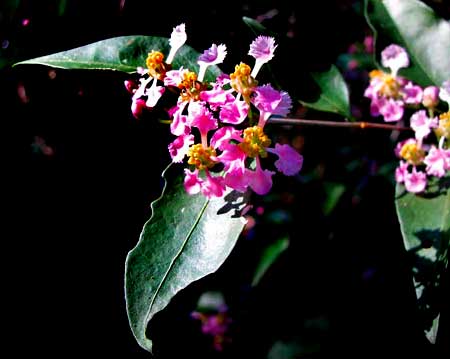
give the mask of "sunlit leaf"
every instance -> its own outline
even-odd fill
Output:
[[[438,326],[440,310],[439,303],[439,289],[442,284],[441,279],[442,273],[448,265],[448,252],[450,241],[450,175],[432,184],[429,191],[424,195],[416,195],[405,191],[403,185],[397,185],[396,192],[396,207],[405,247],[412,257],[414,278],[419,309],[422,316],[424,329],[430,342],[435,343]]]
[[[421,85],[435,85],[439,86],[446,80],[450,79],[450,25],[449,21],[439,18],[430,7],[417,0],[366,0],[366,12],[368,21],[375,31],[386,37],[392,42],[404,47],[410,56],[411,64],[408,68],[399,70],[401,74]]]
[[[129,252],[126,262],[126,278],[125,282],[127,310],[130,325],[135,338],[142,347],[150,351],[152,350],[152,342],[146,335],[147,325],[156,313],[164,309],[176,294],[191,283],[217,270],[229,255],[246,223],[238,212],[245,204],[243,197],[235,192],[228,193],[224,198],[208,200],[201,195],[188,195],[185,191],[181,178],[172,165],[167,168],[163,175],[167,182],[161,197],[152,204],[152,216],[143,229],[137,246]]]
[[[145,67],[147,55],[152,50],[160,51],[167,56],[170,49],[168,38],[147,36],[123,36],[108,39],[96,42],[73,49],[19,62],[14,65],[35,64],[44,65],[57,68],[70,69],[114,70],[130,73],[135,72],[137,67],[141,66]],[[198,71],[197,60],[199,53],[186,44],[180,48],[175,57],[173,64],[174,68],[184,67],[194,71]],[[214,80],[221,72],[217,66],[211,66],[208,68],[206,80]]]

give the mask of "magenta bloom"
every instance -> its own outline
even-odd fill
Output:
[[[178,136],[168,147],[171,157],[173,162],[178,163],[182,162],[184,157],[187,153],[189,148],[194,142],[194,136],[189,134]]]
[[[407,173],[405,174],[404,183],[406,190],[412,193],[419,193],[424,191],[426,187],[427,183],[427,181],[426,174],[420,171],[417,171],[415,167],[414,166],[411,173]]]
[[[276,173],[269,170],[263,170],[259,162],[259,158],[257,158],[257,165],[255,171],[250,170],[246,169],[245,174],[247,178],[249,187],[256,193],[260,195],[267,194],[270,190],[272,186],[272,176]]]
[[[438,149],[433,145],[430,150],[427,156],[425,157],[424,162],[427,166],[426,171],[428,175],[432,175],[437,177],[441,177],[445,176],[446,172],[450,170],[450,150]]]
[[[406,174],[408,174],[408,163],[404,162],[405,161],[400,161],[400,163],[398,167],[396,168],[395,173],[395,178],[398,183],[403,183],[405,180]]]
[[[408,55],[405,50],[405,49],[395,44],[391,44],[382,51],[381,55],[382,59],[381,61],[383,66],[391,69],[391,72],[394,77],[396,76],[399,69],[409,66],[409,59]]]
[[[255,78],[260,69],[262,65],[266,63],[272,59],[274,55],[274,52],[277,46],[273,37],[262,36],[258,36],[250,45],[250,49],[248,54],[255,58],[255,65],[252,71],[251,76]]]
[[[290,146],[286,144],[281,145],[277,143],[274,149],[270,148],[266,150],[277,155],[278,155],[279,159],[275,163],[276,168],[285,175],[290,176],[296,175],[301,169],[303,164],[303,157],[295,149]]]
[[[286,116],[289,112],[292,106],[292,101],[290,97],[286,92],[282,91],[278,91],[274,89],[271,85],[263,85],[265,86],[260,86],[255,89],[255,96],[252,101],[257,108],[260,112],[259,126],[264,127],[265,123],[271,115]]]
[[[427,114],[425,110],[419,110],[412,115],[410,121],[411,128],[415,131],[415,135],[416,139],[420,141],[427,136],[431,132],[431,128],[435,128],[438,126],[438,122],[437,118],[431,118],[433,119],[428,118]]]
[[[220,115],[220,120],[225,123],[238,124],[242,123],[246,119],[249,109],[249,105],[244,101],[233,101],[235,102],[228,103],[221,108]]]
[[[198,75],[198,81],[203,81],[204,76],[206,72],[208,66],[214,65],[222,63],[227,53],[225,44],[216,45],[214,43],[209,49],[204,51],[202,55],[200,55],[197,62],[200,67]]]

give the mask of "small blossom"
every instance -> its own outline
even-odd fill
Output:
[[[446,172],[450,170],[450,150],[440,149],[433,145],[430,150],[427,156],[425,157],[424,162],[427,166],[426,169],[426,173],[433,176],[440,177],[445,176]]]
[[[260,110],[260,121],[259,126],[263,127],[263,125],[271,115],[286,116],[289,112],[291,108],[292,104],[292,100],[286,92],[282,91],[278,91],[274,89],[271,85],[263,85],[265,86],[260,86],[255,89],[256,95],[253,100],[254,105]]]
[[[185,24],[183,23],[174,28],[172,32],[171,36],[169,40],[169,43],[171,47],[166,63],[171,64],[176,53],[185,43],[187,39],[187,37],[185,29]]]
[[[182,135],[178,137],[168,146],[169,152],[171,156],[173,162],[178,163],[182,162],[189,149],[189,146],[193,144],[194,142],[194,136],[190,134],[185,134],[187,135]]]
[[[404,181],[405,187],[408,192],[415,193],[419,193],[424,191],[426,187],[427,183],[426,173],[419,171],[418,172],[414,166],[411,173],[406,173],[405,176]]]
[[[390,68],[392,75],[395,77],[397,73],[400,68],[404,68],[409,66],[409,59],[408,55],[404,49],[396,44],[392,44],[387,47],[382,51],[381,55],[382,59],[381,62],[384,67]]]
[[[277,143],[274,149],[267,148],[267,151],[271,152],[277,155],[280,158],[274,163],[277,169],[284,174],[288,176],[292,176],[296,174],[301,170],[303,162],[303,158],[295,149],[290,146],[286,144],[281,145]]]
[[[250,44],[250,49],[248,54],[255,58],[255,65],[251,74],[254,79],[262,66],[262,65],[266,63],[272,59],[274,55],[274,52],[277,46],[273,37],[263,36],[259,36]]]
[[[423,97],[422,102],[423,106],[427,107],[428,108],[435,108],[439,102],[439,88],[436,86],[427,86],[423,91]]]
[[[403,99],[406,104],[420,104],[422,101],[423,95],[423,91],[421,87],[413,84],[412,82],[408,82],[403,88],[402,90],[403,94]]]
[[[216,45],[214,43],[209,49],[204,51],[202,55],[200,55],[197,61],[200,67],[198,77],[198,81],[203,81],[204,76],[206,72],[207,67],[212,65],[216,65],[222,63],[227,53],[225,44]]]
[[[427,115],[425,110],[419,110],[412,115],[410,121],[411,128],[415,131],[415,135],[416,139],[420,141],[427,136],[431,132],[431,128],[435,128],[438,126],[438,122],[437,118],[430,119]]]
[[[403,161],[400,161],[400,163],[398,167],[396,168],[395,173],[395,178],[398,183],[402,183],[405,181],[405,177],[408,172],[408,163]]]

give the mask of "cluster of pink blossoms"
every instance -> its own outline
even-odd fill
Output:
[[[396,181],[404,184],[407,191],[414,193],[419,193],[425,191],[430,177],[444,177],[450,169],[450,151],[449,147],[450,131],[450,79],[444,82],[441,87],[429,86],[423,89],[397,74],[399,69],[409,66],[409,57],[405,50],[400,46],[393,44],[384,49],[381,54],[383,66],[390,69],[390,74],[380,70],[375,70],[370,73],[370,83],[364,94],[371,100],[371,115],[376,116],[382,115],[386,122],[400,121],[404,116],[406,106],[416,111],[410,116],[409,123],[415,134],[414,138],[405,139],[396,146],[395,152],[400,161],[395,173]],[[438,107],[440,99],[448,104],[448,111],[438,114]]]
[[[273,58],[277,45],[272,37],[259,36],[251,43],[249,53],[255,60],[253,69],[243,62],[235,66],[235,71],[229,75],[223,74],[210,84],[204,80],[208,66],[222,63],[227,53],[226,46],[214,44],[199,56],[197,62],[199,66],[198,73],[186,68],[172,69],[171,64],[177,51],[186,41],[185,25],[182,24],[174,28],[169,41],[171,49],[165,61],[163,53],[156,51],[150,52],[146,61],[147,69],[137,69],[141,76],[140,83],[137,87],[126,81],[126,85],[133,94],[132,101],[132,113],[137,115],[143,107],[153,108],[157,103],[168,87],[179,92],[177,103],[168,111],[171,118],[170,131],[176,137],[168,147],[172,162],[179,163],[186,161],[189,167],[185,169],[184,187],[189,194],[201,193],[207,197],[221,197],[228,187],[241,192],[251,189],[256,193],[262,195],[268,193],[272,185],[272,177],[276,172],[262,168],[262,160],[271,154],[277,157],[274,163],[277,170],[285,175],[291,176],[297,174],[302,167],[303,157],[293,148],[286,144],[276,144],[271,148],[271,141],[264,131],[265,124],[271,116],[286,116],[291,109],[292,101],[286,92],[275,89],[269,84],[259,85],[255,78],[261,67]]]

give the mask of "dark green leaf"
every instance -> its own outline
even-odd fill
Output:
[[[336,206],[340,199],[344,193],[346,188],[344,184],[340,183],[328,182],[324,182],[324,188],[326,197],[324,202],[322,206],[322,210],[325,215],[329,215],[333,210]]]
[[[267,271],[283,252],[288,248],[289,244],[289,238],[281,238],[276,241],[265,248],[262,254],[258,264],[255,271],[252,282],[252,286],[256,286]]]
[[[163,174],[167,181],[162,196],[152,204],[152,216],[144,227],[137,245],[127,256],[125,286],[128,318],[133,334],[140,345],[147,350],[152,351],[152,341],[146,337],[147,325],[154,315],[165,308],[176,294],[191,283],[217,270],[231,252],[244,226],[245,222],[238,212],[245,203],[243,197],[232,191],[223,198],[208,200],[201,195],[188,195],[184,189],[181,176],[175,176],[175,165],[170,165]]]
[[[430,189],[425,195],[416,195],[406,192],[403,185],[397,185],[396,192],[396,207],[405,247],[413,259],[413,269],[416,292],[419,308],[424,320],[424,329],[429,340],[434,343],[436,337],[440,310],[439,305],[439,288],[442,284],[440,280],[445,269],[448,265],[448,250],[450,242],[450,175],[431,184]]]
[[[350,117],[350,111],[349,94],[347,86],[341,74],[336,66],[332,65],[329,71],[317,73],[317,72],[311,74],[314,80],[319,87],[320,92],[318,99],[312,102],[301,101],[299,102],[305,106],[316,110],[335,113],[339,114],[345,117]]]
[[[255,35],[275,36],[275,33],[267,29],[266,27],[256,20],[252,18],[243,16],[245,17],[242,18],[244,22],[252,31]]]
[[[411,66],[406,69],[401,69],[399,73],[423,86],[433,84],[439,86],[446,80],[450,79],[450,23],[443,19],[438,18],[431,8],[417,0],[366,0],[366,12],[367,20],[373,28],[392,42],[404,47],[410,56]]]
[[[124,36],[103,40],[73,49],[49,55],[19,62],[14,65],[29,64],[39,64],[57,68],[70,69],[75,69],[116,70],[130,73],[135,72],[138,66],[145,66],[148,53],[153,50],[161,52],[167,56],[170,49],[168,38],[147,36]],[[198,66],[196,62],[199,55],[200,54],[187,45],[184,45],[176,54],[173,64],[174,68],[178,68],[182,66],[193,71],[198,71]],[[208,69],[206,79],[213,80],[221,73],[217,66],[210,66]]]

